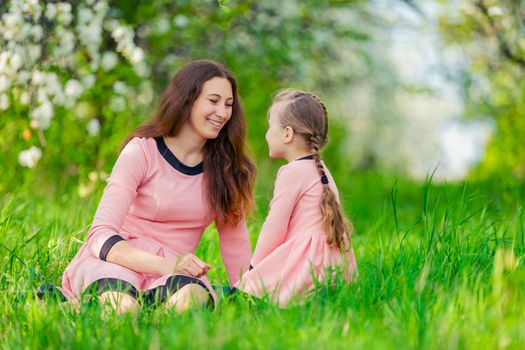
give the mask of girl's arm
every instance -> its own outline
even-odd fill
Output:
[[[274,195],[270,205],[269,212],[258,239],[251,264],[255,266],[277,248],[286,239],[288,225],[294,208],[300,196],[302,187],[301,174],[284,165],[279,171],[275,182]]]
[[[239,279],[241,274],[248,271],[251,257],[252,257],[248,231],[247,229],[245,220],[243,219],[237,226],[226,225],[218,227],[221,255],[228,274],[230,285],[235,284]]]

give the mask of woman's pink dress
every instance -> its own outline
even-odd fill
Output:
[[[337,247],[327,245],[320,208],[323,185],[314,161],[310,156],[290,162],[279,169],[275,185],[274,196],[270,204],[269,213],[263,226],[251,261],[252,269],[244,274],[236,285],[237,288],[258,298],[268,293],[273,300],[284,306],[296,295],[303,295],[314,288],[314,278],[322,282],[329,268],[342,270],[344,278],[350,281],[358,275],[353,249],[343,254]],[[338,192],[331,174],[327,171],[329,186],[339,199]]]
[[[162,138],[133,138],[125,147],[118,158],[109,179],[85,242],[64,272],[62,279],[62,292],[69,298],[78,298],[83,291],[94,282],[104,278],[115,278],[128,282],[139,291],[146,291],[164,284],[170,275],[163,276],[136,272],[114,263],[101,260],[101,249],[110,238],[118,235],[133,245],[147,252],[168,258],[174,258],[183,253],[194,253],[205,229],[215,218],[214,212],[209,208],[204,197],[202,163],[194,167],[189,167],[181,163],[167,147]],[[241,272],[248,270],[251,252],[246,224],[243,219],[236,227],[228,226],[218,227],[221,253],[230,281],[232,285],[238,281]],[[208,288],[215,301],[216,297],[207,279],[204,277],[200,279]]]

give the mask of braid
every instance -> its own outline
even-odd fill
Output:
[[[317,169],[321,178],[325,177],[326,173],[323,165],[321,162],[319,150],[320,150],[319,144],[320,142],[319,141],[320,137],[318,136],[310,135],[310,138],[309,138],[311,150]]]

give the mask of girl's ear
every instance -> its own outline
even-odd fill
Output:
[[[284,127],[284,143],[287,144],[292,142],[293,140],[294,135],[294,131],[292,127],[288,126]]]

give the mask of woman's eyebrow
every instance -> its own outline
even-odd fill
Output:
[[[210,93],[212,94],[208,94],[207,96],[213,96],[215,97],[222,98],[222,96],[218,94],[214,93]],[[227,97],[226,99],[228,100],[229,99],[233,99],[233,97]]]

